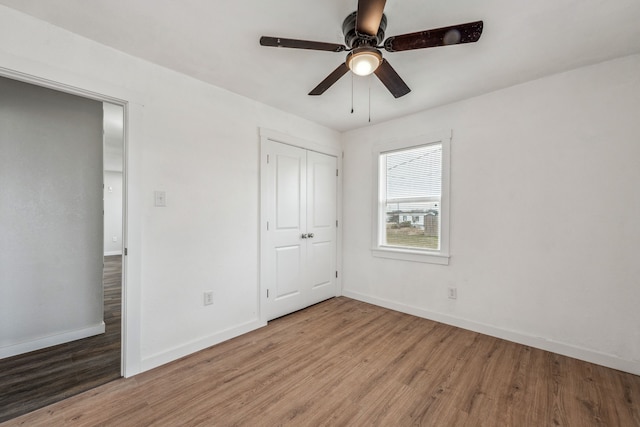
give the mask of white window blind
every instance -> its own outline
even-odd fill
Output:
[[[380,244],[384,246],[436,251],[440,250],[440,210],[442,191],[442,143],[434,143],[380,154],[380,220],[384,220],[384,230],[380,235],[381,239]]]

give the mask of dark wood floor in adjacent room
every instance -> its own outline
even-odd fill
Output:
[[[268,326],[129,379],[120,379],[3,424],[13,426],[107,425],[112,426],[262,426],[293,425],[405,426],[412,425],[441,426],[481,425],[492,426],[640,426],[640,377],[341,297],[270,322]]]
[[[105,312],[104,317],[106,332],[100,335],[0,360],[0,422],[45,406],[121,377],[121,256],[107,256],[105,260],[105,267],[103,276]]]

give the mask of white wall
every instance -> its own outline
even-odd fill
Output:
[[[116,171],[110,171],[104,170],[104,256],[122,255],[122,232],[123,214],[122,210],[123,190],[123,173]]]
[[[259,326],[258,309],[259,126],[334,147],[340,147],[339,133],[163,68],[121,53],[7,8],[0,6],[0,63],[3,67],[129,101],[127,108],[128,126],[127,222],[129,255],[126,260],[126,375],[132,375]],[[167,208],[154,207],[153,190],[166,190]],[[204,290],[214,290],[214,305],[203,307]]]
[[[640,55],[636,55],[560,74],[422,113],[344,134],[344,285],[346,295],[431,318],[640,374],[640,263],[637,258],[640,241],[640,142]],[[443,266],[373,258],[371,252],[372,143],[453,129],[451,189],[451,264]],[[457,287],[458,300],[446,299],[448,286]]]
[[[116,105],[104,102],[103,104],[104,126],[103,170],[107,171],[122,172],[123,168],[124,138],[124,108],[120,105]]]
[[[123,106],[104,103],[104,154],[103,158],[104,180],[104,256],[122,255],[123,215],[123,195],[124,127],[124,111]]]

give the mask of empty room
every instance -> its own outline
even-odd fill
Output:
[[[447,1],[385,0],[278,1],[134,0],[128,2],[64,0],[0,0],[0,426],[227,426],[327,425],[380,426],[640,426],[640,22],[638,0]]]

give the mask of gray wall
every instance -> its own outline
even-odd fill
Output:
[[[0,358],[6,356],[103,331],[102,253],[103,249],[102,198],[102,103],[7,79],[0,79]]]

